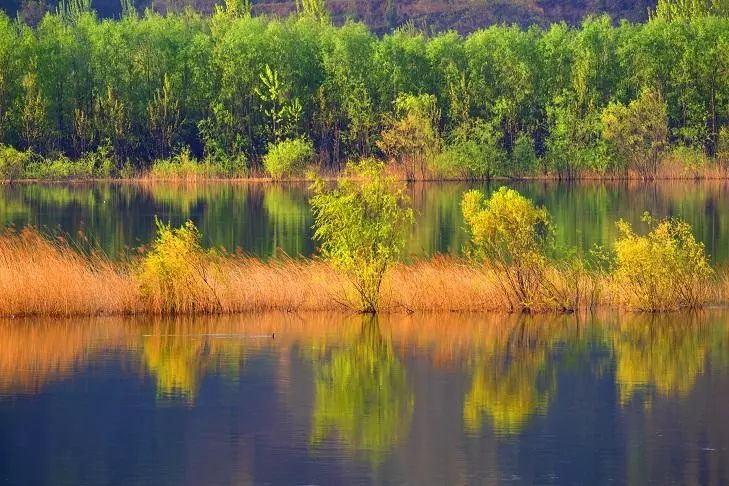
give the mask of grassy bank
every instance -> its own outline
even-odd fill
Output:
[[[146,289],[140,269],[145,261],[141,256],[122,262],[113,262],[99,254],[82,254],[65,241],[49,241],[34,230],[27,229],[19,233],[7,232],[0,237],[0,316],[72,316],[175,313],[179,314],[244,313],[274,311],[293,312],[316,311],[348,312],[356,298],[356,291],[352,282],[328,263],[318,259],[291,259],[265,263],[259,260],[236,254],[220,255],[205,262],[196,277],[166,294]],[[513,312],[518,298],[504,283],[506,276],[495,268],[477,267],[465,260],[448,257],[437,257],[408,264],[396,264],[383,281],[380,313],[477,312]],[[565,267],[549,266],[543,274],[547,284],[531,312],[569,312],[604,307],[634,310],[635,306],[626,299],[628,290],[608,272],[576,272]],[[710,279],[701,304],[729,305],[729,290],[726,272],[721,272]],[[174,300],[174,307],[168,306],[170,298]]]

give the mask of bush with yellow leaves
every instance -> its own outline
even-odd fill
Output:
[[[161,313],[177,313],[214,312],[220,308],[220,302],[210,281],[210,272],[215,262],[215,252],[203,250],[200,241],[200,232],[190,220],[178,229],[156,220],[157,235],[152,247],[142,262],[138,277],[141,293],[155,311]]]
[[[665,311],[699,307],[706,304],[710,298],[714,273],[707,259],[703,243],[697,242],[688,223],[674,218],[654,220],[647,212],[642,219],[653,229],[646,236],[640,236],[634,233],[631,225],[621,219],[617,224],[620,234],[615,244],[615,263],[612,276],[613,293],[618,303],[634,310],[649,311]]]
[[[554,248],[554,232],[549,213],[544,207],[536,207],[533,202],[516,191],[506,187],[502,187],[487,200],[482,192],[475,190],[470,191],[465,194],[462,201],[462,211],[471,236],[472,254],[477,260],[482,261],[493,270],[500,287],[512,308],[532,309],[540,303],[542,286],[548,262],[548,255]]]

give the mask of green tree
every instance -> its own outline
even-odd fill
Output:
[[[642,178],[656,178],[659,162],[667,145],[668,131],[667,108],[662,96],[657,89],[644,89],[639,97],[631,102],[626,106],[620,103],[612,103],[602,112],[602,135],[605,140],[626,163],[629,168],[636,171]]]
[[[725,0],[658,0],[655,11],[652,13],[651,18],[669,21],[684,20],[688,20],[706,16],[713,15],[729,17],[729,1]]]
[[[366,159],[348,166],[348,178],[339,181],[336,188],[328,190],[324,182],[319,180],[313,184],[314,195],[311,200],[314,217],[314,236],[320,243],[323,256],[349,277],[357,293],[357,307],[364,313],[376,313],[379,308],[382,283],[388,271],[398,259],[405,247],[406,237],[413,221],[413,212],[404,188],[384,172],[384,165],[374,160]]]
[[[27,147],[33,150],[40,150],[49,141],[45,138],[48,130],[47,125],[47,118],[46,101],[39,89],[37,83],[37,75],[34,73],[27,73],[23,79],[22,84],[24,92],[23,103],[21,110],[22,135]]]
[[[407,180],[414,180],[417,173],[422,180],[426,178],[428,164],[439,151],[441,143],[438,127],[438,121],[440,116],[435,97],[431,95],[402,95],[395,100],[396,116],[382,133],[377,145],[385,154],[403,168]]]
[[[254,89],[263,104],[263,111],[267,117],[270,123],[270,131],[273,141],[277,142],[287,135],[293,132],[300,119],[302,107],[298,99],[289,100],[288,91],[280,79],[278,72],[271,69],[269,65],[266,65],[264,72],[260,76],[262,87]]]
[[[147,105],[147,112],[149,119],[149,127],[152,138],[154,142],[154,152],[157,157],[166,157],[169,153],[171,149],[178,130],[182,121],[178,101],[175,97],[170,77],[165,73],[161,89],[156,92],[153,98]]]
[[[297,11],[301,15],[309,17],[321,22],[329,21],[329,14],[326,8],[325,0],[296,0]]]
[[[451,132],[449,143],[441,154],[435,156],[434,163],[442,176],[489,179],[499,175],[510,175],[507,170],[507,156],[501,145],[501,132],[494,129],[492,125],[481,120],[473,120],[458,127]]]

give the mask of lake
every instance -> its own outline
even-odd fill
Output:
[[[710,308],[702,312],[653,315],[605,312],[566,316],[444,315],[394,315],[377,318],[323,314],[275,314],[164,319],[148,317],[61,319],[0,319],[0,483],[17,485],[190,484],[578,484],[729,484],[729,378],[729,309]],[[306,184],[254,184],[150,185],[123,183],[0,186],[0,226],[38,226],[50,234],[66,234],[82,245],[98,246],[117,259],[154,238],[154,216],[178,224],[189,218],[201,228],[206,244],[266,257],[313,254]],[[611,242],[616,235],[615,220],[621,217],[637,225],[646,209],[658,216],[678,215],[688,220],[716,263],[729,263],[729,186],[722,183],[587,183],[564,185],[531,181],[513,186],[552,211],[560,243],[585,248]],[[407,253],[412,257],[461,252],[466,240],[458,203],[463,192],[480,184],[443,183],[414,185],[409,188],[417,214]]]
[[[206,245],[222,247],[230,251],[238,249],[265,259],[282,251],[291,256],[310,255],[316,251],[311,229],[312,218],[308,202],[309,192],[306,184],[217,183],[192,185],[156,183],[150,184],[119,183],[115,184],[46,184],[0,186],[0,227],[10,225],[21,227],[29,224],[53,233],[65,233],[77,241],[79,232],[113,256],[118,256],[147,243],[154,237],[155,216],[178,225],[190,218],[201,229]],[[729,212],[721,209],[729,207],[729,184],[724,182],[662,182],[654,184],[637,184],[633,182],[559,184],[552,182],[530,182],[510,184],[549,209],[556,225],[559,244],[590,249],[594,244],[611,245],[617,233],[614,221],[621,218],[640,226],[643,213],[647,210],[656,216],[681,216],[693,225],[697,238],[703,241],[714,262],[729,262]],[[492,192],[499,184],[459,183],[423,183],[410,186],[410,194],[417,214],[407,253],[412,256],[427,256],[437,252],[460,253],[467,240],[459,205],[462,194],[472,187]]]
[[[173,319],[3,320],[0,325],[0,480],[6,484],[98,485],[103,484],[498,484],[729,484],[729,423],[725,395],[729,396],[729,311],[711,310],[701,314],[565,316],[391,316],[378,319],[327,315],[277,315]]]

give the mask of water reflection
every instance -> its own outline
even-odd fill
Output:
[[[202,231],[207,245],[220,246],[232,251],[238,248],[265,258],[284,252],[290,255],[311,255],[315,250],[312,234],[307,184],[217,183],[182,184],[158,183],[112,183],[114,184],[28,185],[0,186],[0,226],[13,225],[20,227],[29,224],[62,231],[74,235],[81,231],[92,236],[104,250],[115,256],[149,242],[153,236],[155,214],[177,225],[191,218]],[[729,205],[729,184],[717,181],[697,182],[692,181],[672,182],[663,181],[659,184],[609,183],[590,182],[567,184],[548,182],[519,182],[513,184],[518,190],[549,209],[556,224],[558,244],[588,248],[596,244],[610,244],[616,236],[615,221],[621,217],[637,227],[645,210],[659,216],[681,216],[692,225],[697,237],[706,244],[707,251],[716,262],[729,262],[729,213],[720,209]],[[418,183],[409,188],[417,216],[408,245],[409,254],[459,253],[467,239],[459,205],[462,194],[475,185],[487,192],[496,189],[496,185],[457,183]]]
[[[516,476],[526,483],[668,483],[674,478],[705,484],[726,484],[729,479],[729,421],[724,404],[729,393],[729,311],[713,310],[695,314],[559,316],[433,315],[362,318],[357,316],[276,314],[179,319],[148,318],[61,320],[0,320],[0,467],[12,481],[50,468],[75,483],[136,482],[211,484],[243,480],[256,483],[401,482],[414,477],[420,482],[497,483]],[[31,483],[64,484],[55,477],[36,476]],[[179,470],[172,474],[163,465],[172,461]],[[30,468],[27,457],[47,466]],[[48,445],[39,451],[30,437]]]
[[[698,377],[704,372],[709,351],[725,340],[726,336],[712,332],[713,328],[710,318],[700,313],[661,316],[653,315],[638,315],[625,319],[621,319],[616,323],[607,327],[606,337],[615,355],[616,379],[621,404],[626,404],[637,394],[642,394],[648,401],[654,393],[664,397],[689,395]]]
[[[471,433],[479,433],[487,417],[490,426],[498,433],[507,434],[518,434],[527,420],[535,414],[545,414],[551,398],[556,391],[556,374],[550,354],[552,344],[557,337],[556,327],[529,317],[524,317],[508,329],[508,335],[504,336],[504,340],[493,347],[490,354],[481,356],[473,362],[471,386],[465,398],[463,415],[466,430]]]
[[[220,375],[232,380],[237,380],[246,357],[246,340],[242,337],[225,333],[225,329],[207,322],[196,323],[193,318],[155,323],[143,338],[143,360],[146,367],[155,379],[158,399],[181,400],[191,404],[196,396],[203,376],[210,373]]]
[[[414,397],[404,367],[393,351],[391,340],[381,335],[377,317],[364,317],[361,331],[354,342],[342,349],[333,350],[330,357],[314,362],[314,402],[312,416],[311,443],[316,446],[334,431],[341,440],[354,454],[361,453],[374,463],[382,462],[384,456],[407,432],[413,411]]]

